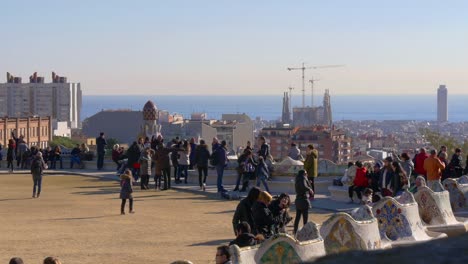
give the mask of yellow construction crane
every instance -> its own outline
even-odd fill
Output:
[[[313,69],[330,68],[339,67],[343,67],[346,65],[326,65],[314,66],[310,66],[306,67],[304,62],[303,64],[302,62],[302,67],[290,67],[286,69],[289,71],[298,70],[302,70],[302,107],[305,107],[305,70],[308,69]]]

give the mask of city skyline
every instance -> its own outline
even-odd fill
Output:
[[[230,94],[281,95],[290,86],[296,87],[292,94],[300,94],[301,77],[298,71],[288,72],[286,67],[300,67],[303,61],[307,66],[342,64],[346,67],[306,71],[306,79],[321,79],[316,85],[316,94],[321,94],[328,88],[333,95],[359,94],[434,94],[434,88],[443,83],[450,87],[450,94],[468,94],[468,81],[465,64],[468,54],[464,48],[468,42],[468,34],[464,34],[468,25],[464,15],[468,5],[465,1],[450,1],[442,3],[434,1],[395,1],[390,3],[331,1],[298,2],[293,5],[276,1],[250,3],[252,2],[172,1],[168,3],[140,1],[135,4],[111,1],[68,3],[57,1],[29,1],[2,3],[5,13],[0,19],[0,29],[8,34],[7,41],[0,43],[0,55],[3,59],[0,69],[0,73],[23,77],[23,83],[33,71],[43,76],[55,71],[67,76],[71,82],[81,82],[84,95],[126,94],[173,95],[204,94]],[[306,93],[310,95],[310,88],[306,87]]]

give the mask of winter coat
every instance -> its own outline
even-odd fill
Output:
[[[241,234],[234,240],[230,242],[229,246],[234,245],[236,245],[241,248],[244,247],[253,246],[257,244],[256,240],[254,235],[249,233],[245,233]]]
[[[311,151],[311,153],[306,155],[306,158],[304,162],[304,169],[307,171],[308,177],[317,177],[318,175],[318,151],[315,149]]]
[[[274,226],[275,230],[274,229],[275,234],[278,233],[284,233],[286,225],[292,220],[292,218],[289,214],[289,210],[283,210],[280,206],[280,202],[282,202],[278,199],[275,200],[270,203],[269,208],[275,218],[279,219],[279,224]]]
[[[100,152],[101,154],[105,152],[105,146],[107,145],[107,141],[105,140],[106,139],[100,136],[96,138],[96,143],[98,155]]]
[[[265,203],[256,201],[258,202],[255,202],[252,209],[253,213],[254,220],[256,231],[257,229],[258,234],[261,234],[267,239],[274,235],[274,225],[278,224],[279,223],[279,219],[274,217],[272,213]]]
[[[127,163],[131,169],[132,167],[133,169],[133,164],[137,163],[143,150],[142,146],[138,144],[134,144],[130,146],[130,147],[127,151],[128,160]]]
[[[248,198],[244,198],[244,199],[240,201],[237,207],[232,220],[233,228],[235,232],[236,230],[237,224],[241,223],[242,222],[247,222],[250,226],[253,234],[257,234],[257,232],[255,228],[254,219],[252,210],[253,204]]]
[[[228,162],[227,153],[227,149],[224,147],[219,146],[216,150],[212,155],[216,155],[217,163],[216,167],[217,166],[226,166]]]
[[[367,173],[366,168],[363,167],[361,168],[358,167],[356,170],[356,177],[354,178],[353,185],[357,187],[368,187],[368,180],[366,175]]]
[[[42,177],[43,171],[45,170],[46,166],[46,165],[42,157],[35,156],[32,162],[31,163],[31,173],[33,177],[33,179],[37,179],[41,177]]]
[[[260,150],[258,152],[258,156],[260,156],[264,158],[266,161],[270,156],[270,146],[268,144],[264,143],[263,145],[262,143]]]
[[[122,155],[122,152],[118,150],[112,150],[112,159],[113,161],[117,161],[119,160],[121,155]]]
[[[199,167],[208,167],[209,157],[210,159],[210,152],[208,151],[208,147],[205,143],[204,145],[198,145],[195,150],[194,153],[195,157],[194,158],[195,164]]]
[[[194,143],[190,143],[190,147],[191,151],[189,156],[190,162],[191,165],[195,164],[195,157],[196,153],[195,151],[198,145]]]
[[[426,171],[424,167],[424,161],[429,157],[427,153],[420,153],[416,155],[414,159],[414,166],[415,166],[414,170],[417,175],[426,175]]]
[[[155,162],[156,166],[155,165],[156,175],[161,175],[161,171],[165,169],[170,169],[171,165],[170,164],[170,158],[169,156],[172,151],[172,149],[163,147],[158,147],[153,158]]]
[[[178,154],[178,164],[181,165],[190,165],[190,152],[192,151],[183,149],[177,152]]]
[[[297,175],[295,181],[295,186],[296,198],[295,200],[296,208],[300,210],[306,210],[311,207],[310,206],[310,202],[308,198],[307,199],[307,195],[312,189],[310,181],[303,175],[301,176]]]
[[[140,166],[140,175],[151,175],[152,173],[151,165],[152,161],[151,156],[148,156],[146,153],[142,155],[139,160]]]
[[[133,190],[132,184],[133,180],[131,176],[127,174],[123,174],[120,176],[121,182],[120,181],[121,188],[120,195],[120,199],[133,199],[133,194],[132,196]]]
[[[393,191],[395,190],[395,183],[394,178],[395,180],[395,174],[393,170],[384,167],[381,171],[381,172],[379,180],[379,184],[378,185],[381,192],[383,188],[390,189]],[[385,174],[385,179],[384,177]]]

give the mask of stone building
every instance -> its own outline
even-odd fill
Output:
[[[39,148],[43,148],[47,147],[52,139],[52,124],[50,116],[46,117],[35,117],[13,118],[0,118],[0,142],[5,148],[8,144],[8,141],[11,137],[11,133],[15,131],[16,136],[23,136],[26,143],[30,146],[38,146]]]

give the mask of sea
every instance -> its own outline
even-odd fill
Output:
[[[264,120],[279,120],[282,112],[282,96],[267,95],[263,96],[216,96],[212,95],[206,96],[135,95],[83,95],[82,120],[93,115],[102,110],[113,110],[122,109],[141,110],[148,100],[152,100],[159,110],[167,110],[171,113],[180,113],[186,118],[190,118],[191,113],[198,112],[207,113],[208,118],[219,119],[223,113],[244,113],[253,118],[259,117]],[[348,120],[358,121],[369,120],[400,120],[435,121],[437,117],[437,99],[435,95],[332,95],[331,100],[333,121]],[[468,95],[449,95],[448,102],[449,122],[461,122],[468,121]],[[292,96],[292,106],[299,106],[302,101],[301,96]],[[314,106],[322,105],[322,97],[316,96]],[[307,106],[312,104],[309,97]]]

